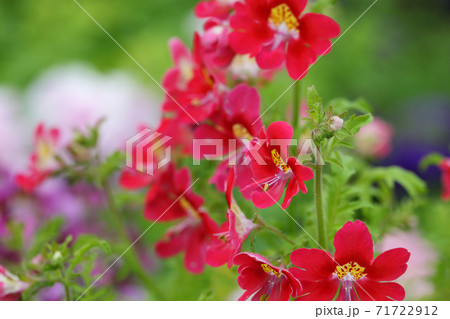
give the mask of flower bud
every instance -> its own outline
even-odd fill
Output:
[[[332,122],[330,126],[331,131],[337,131],[341,129],[343,125],[344,121],[344,120],[337,116],[333,116],[331,120],[332,120]]]

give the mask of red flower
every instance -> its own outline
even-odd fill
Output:
[[[214,17],[220,19],[226,19],[229,15],[233,8],[234,3],[240,0],[213,0],[209,1],[203,1],[196,5],[195,9],[195,13],[197,17],[201,18]]]
[[[168,71],[164,77],[162,86],[166,89],[167,93],[163,107],[163,111],[168,112],[175,113],[179,121],[187,123],[191,123],[200,122],[208,118],[217,108],[220,95],[216,88],[216,81],[206,70],[203,64],[203,59],[201,55],[201,41],[199,35],[195,33],[194,42],[194,47],[192,56],[182,42],[178,39],[174,39],[170,40],[169,44],[175,66]]]
[[[38,186],[53,172],[56,167],[56,163],[54,158],[56,149],[57,148],[60,134],[58,128],[46,129],[42,122],[36,129],[34,139],[34,150],[31,156],[29,168],[27,172],[17,174],[16,178],[16,182],[21,188],[27,192],[31,192]]]
[[[410,253],[404,248],[391,249],[381,254],[373,260],[373,243],[371,235],[363,222],[358,220],[354,222],[348,222],[337,232],[334,241],[335,250],[334,260],[329,253],[318,249],[297,249],[291,255],[291,262],[299,268],[290,268],[289,271],[303,284],[303,294],[297,300],[333,300],[339,290],[337,300],[356,300],[369,301],[374,299],[378,301],[403,300],[405,296],[405,292],[402,286],[391,281],[396,279],[406,271]]]
[[[273,266],[265,257],[252,253],[240,253],[234,257],[234,264],[239,265],[238,270],[239,275],[238,280],[239,287],[247,291],[238,300],[243,301],[253,296],[251,301],[288,301],[290,296],[294,297],[300,294],[302,288],[300,283],[288,270],[278,267]]]
[[[450,158],[446,158],[440,163],[439,167],[441,168],[442,172],[442,180],[443,190],[442,199],[445,200],[450,200]]]
[[[197,141],[204,140],[206,145],[208,141],[218,141],[222,148],[219,155],[215,145],[207,145],[201,146],[198,154],[193,154],[195,158],[200,159],[206,156],[217,156],[222,157],[229,154],[229,158],[226,158],[218,167],[210,182],[215,184],[218,190],[224,192],[225,183],[230,169],[230,165],[235,165],[240,177],[239,181],[242,186],[245,174],[245,184],[251,183],[251,177],[244,173],[248,171],[246,166],[242,168],[242,163],[244,159],[245,144],[247,144],[256,137],[262,126],[262,122],[260,118],[260,98],[257,90],[245,84],[240,84],[224,96],[221,109],[214,114],[210,119],[210,123],[206,123],[201,125],[195,130],[194,137]]]
[[[285,61],[289,75],[294,79],[300,79],[305,75],[309,66],[316,61],[318,55],[323,55],[329,53],[331,46],[330,38],[338,36],[340,32],[339,25],[329,17],[315,13],[309,13],[301,15],[307,3],[307,0],[246,0],[242,3],[238,1],[235,5],[235,13],[230,19],[230,26],[235,30],[230,36],[230,44],[235,51],[240,54],[249,54],[256,57],[258,65],[263,69],[270,69],[279,67]]]
[[[209,68],[213,70],[226,67],[230,64],[236,54],[229,45],[229,28],[223,21],[216,19],[209,19],[204,26],[204,34],[200,36],[201,50],[201,54],[204,62]]]
[[[214,140],[221,141],[221,145],[224,150],[217,156],[223,156],[230,152],[236,152],[237,148],[242,148],[247,141],[251,141],[259,132],[262,125],[260,117],[260,98],[256,89],[252,88],[245,84],[241,84],[225,95],[223,101],[221,109],[212,116],[209,124],[202,124],[195,130],[194,137],[197,140]],[[194,157],[200,159],[206,155],[216,155],[216,146],[204,146],[200,148],[200,154],[194,154]]]
[[[192,185],[190,172],[186,167],[177,171],[174,164],[170,163],[165,169],[155,176],[153,185],[147,194],[144,213],[144,217],[149,220],[156,221],[170,221],[189,216],[195,214],[204,202],[203,198],[193,192],[191,188]]]
[[[16,301],[20,299],[21,293],[29,287],[29,284],[21,281],[20,282],[19,278],[9,272],[4,268],[0,264],[0,301]]]
[[[189,271],[196,274],[203,271],[205,264],[206,249],[213,235],[218,232],[218,226],[215,221],[211,219],[207,213],[200,211],[193,211],[196,215],[190,215],[181,222],[168,230],[161,240],[158,241],[155,246],[156,251],[159,257],[164,258],[169,258],[183,251],[185,252],[184,263],[185,268]]]
[[[219,228],[215,221],[210,218],[208,214],[200,210],[200,207],[203,203],[203,198],[195,194],[190,188],[192,186],[190,172],[186,167],[176,172],[175,166],[171,163],[168,167],[157,175],[153,185],[148,192],[146,202],[144,216],[148,219],[154,221],[170,221],[182,219],[180,223],[169,229],[162,239],[157,242],[155,248],[158,255],[162,258],[168,258],[185,250],[185,256],[184,261],[186,269],[194,273],[198,273],[202,272],[205,264],[205,257],[207,245],[214,234],[218,232]]]
[[[241,189],[244,197],[252,199],[254,205],[260,208],[266,208],[275,204],[281,197],[284,191],[286,184],[288,184],[282,207],[287,209],[293,197],[297,194],[300,189],[304,195],[307,191],[304,181],[311,180],[314,176],[311,169],[301,165],[295,157],[287,157],[288,153],[288,148],[291,142],[293,131],[292,127],[286,122],[281,121],[272,123],[267,129],[266,133],[261,132],[260,139],[254,140],[253,145],[249,149],[249,155],[251,159],[251,169],[253,176],[253,182]]]
[[[227,184],[227,200],[229,208],[227,212],[227,217],[228,221],[221,226],[219,233],[216,233],[211,243],[208,247],[206,255],[206,263],[213,267],[217,267],[227,263],[230,269],[233,264],[233,257],[240,252],[243,243],[253,229],[258,226],[248,219],[237,204],[232,195],[232,188],[234,180],[234,169],[231,168]]]

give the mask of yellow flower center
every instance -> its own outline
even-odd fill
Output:
[[[287,173],[290,169],[290,167],[284,162],[279,153],[276,149],[274,149],[271,151],[272,159],[275,165],[284,171],[284,173]]]
[[[243,125],[239,124],[234,124],[232,127],[232,129],[233,133],[236,138],[241,139],[246,138],[244,139],[252,140],[253,138],[253,137]]]
[[[285,23],[289,30],[294,30],[298,29],[299,25],[298,19],[297,18],[293,13],[288,5],[283,3],[273,8],[272,8],[269,20],[272,23],[277,27],[284,23]]]
[[[354,262],[350,262],[342,266],[337,266],[335,272],[337,275],[339,279],[343,279],[346,275],[350,273],[353,277],[356,280],[360,279],[364,274],[365,267],[360,266],[358,263]]]
[[[269,274],[271,273],[275,275],[275,276],[279,278],[281,275],[281,273],[277,271],[267,264],[261,264],[261,266],[264,271]]]
[[[186,210],[191,216],[196,217],[198,218],[199,216],[197,210],[192,206],[188,200],[183,197],[181,197],[179,201],[182,208]]]
[[[190,61],[186,59],[181,59],[179,66],[180,73],[184,83],[186,84],[192,79],[194,75],[194,71],[192,67],[192,65]]]

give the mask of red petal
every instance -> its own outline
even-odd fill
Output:
[[[262,69],[274,69],[280,67],[284,61],[286,56],[285,49],[285,44],[283,41],[276,49],[272,49],[270,45],[264,47],[260,50],[256,56],[256,61],[258,65]]]
[[[125,168],[121,173],[119,180],[119,183],[123,189],[133,190],[145,187],[150,185],[154,178],[152,175],[145,174],[130,168]]]
[[[169,40],[169,48],[172,55],[172,58],[176,65],[177,64],[179,63],[180,59],[186,59],[190,61],[191,60],[191,56],[189,51],[184,44],[179,38],[173,38]]]
[[[264,185],[258,186],[258,188],[252,195],[252,201],[255,206],[262,209],[267,208],[277,203],[281,197],[283,193],[286,182],[280,181],[275,183],[275,184],[271,186],[265,191],[260,188],[265,186]]]
[[[303,288],[299,298],[295,299],[298,301],[331,301],[335,296],[338,290],[339,286],[339,280],[335,277],[330,277],[330,279],[323,280],[317,281],[303,281],[302,286]],[[294,274],[300,270],[295,269],[293,273]]]
[[[300,34],[302,39],[306,42],[313,41],[319,39],[328,39],[336,37],[340,34],[340,27],[334,20],[327,16],[321,14],[313,13],[307,13],[301,17],[300,22]]]
[[[386,281],[395,280],[405,272],[407,268],[406,264],[410,257],[410,253],[406,249],[402,248],[395,248],[387,251],[381,254],[374,260],[372,264],[367,270],[367,277],[373,280]]]
[[[227,96],[223,104],[223,109],[227,115],[229,122],[233,124],[242,124],[254,138],[258,134],[262,124],[260,117],[260,97],[258,91],[254,88],[250,87],[246,84],[240,84],[233,89]]]
[[[184,261],[184,264],[187,270],[195,274],[201,273],[203,271],[205,264],[205,257],[207,245],[207,236],[203,223],[194,228],[187,244]]]
[[[301,282],[304,280],[310,281],[321,280],[328,278],[335,270],[337,265],[334,261],[332,257],[329,253],[322,250],[316,249],[308,249],[302,248],[292,251],[290,258],[291,262],[296,266],[303,269],[298,269],[298,271],[292,272],[296,278],[298,278]],[[294,269],[296,268],[290,268],[290,271]]]
[[[286,60],[286,67],[288,71],[290,77],[295,80],[299,80],[303,78],[307,74],[309,66],[315,62],[317,58],[315,53],[311,48],[307,47],[305,43],[301,41],[290,41],[288,45]]]
[[[357,220],[354,222],[348,222],[335,234],[334,244],[336,251],[334,256],[336,261],[341,265],[343,265],[351,261],[356,262],[363,267],[368,267],[372,261],[373,255],[373,243],[371,235],[367,227],[363,222]]]
[[[289,206],[291,202],[293,197],[298,194],[299,190],[299,186],[295,178],[290,178],[290,180],[288,186],[286,190],[285,196],[282,204],[282,208],[285,209]]]
[[[181,223],[168,230],[161,240],[158,241],[155,245],[155,250],[159,257],[164,258],[168,258],[179,253],[185,249],[191,232],[191,228],[189,226],[180,228]]]
[[[296,17],[299,17],[300,15],[304,10],[307,4],[308,0],[271,0],[271,2],[270,2],[273,8],[276,4],[277,5],[284,3],[288,5]]]
[[[232,193],[234,181],[235,173],[235,169],[233,166],[229,171],[226,187],[226,197],[228,205],[228,207],[231,207],[232,199]]]
[[[377,281],[370,280],[369,278],[363,278],[357,281],[354,286],[359,298],[363,301],[392,301],[390,300],[400,301],[405,298],[405,292],[404,288],[400,285],[396,283],[391,282],[385,283],[381,283]]]
[[[311,168],[301,165],[296,158],[292,157],[290,157],[287,164],[288,164],[292,171],[300,187],[300,190],[305,194],[307,193],[307,189],[304,183],[304,181],[306,181],[310,180],[314,178],[314,174]]]

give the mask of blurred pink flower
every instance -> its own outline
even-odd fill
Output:
[[[379,158],[384,158],[390,154],[392,149],[392,140],[394,131],[391,125],[384,121],[379,118],[375,117],[373,121],[369,124],[362,127],[360,131],[355,135],[355,139],[354,141],[357,152],[364,156],[368,157]]]
[[[436,250],[416,231],[405,232],[403,231],[397,231],[385,236],[384,237],[381,242],[376,245],[376,251],[383,251],[401,246],[407,249],[412,254],[408,263],[408,268],[404,275],[396,281],[405,288],[406,294],[406,300],[417,300],[428,296],[432,294],[434,290],[433,284],[429,281],[430,277],[434,275],[435,271],[435,265],[438,258]]]
[[[439,166],[442,172],[442,178],[441,176],[443,190],[442,197],[443,201],[449,201],[450,199],[450,158],[445,158],[440,164]]]
[[[21,281],[18,277],[12,274],[0,265],[0,301],[15,301],[19,299],[22,292],[28,288],[29,284]]]
[[[20,102],[19,97],[13,90],[4,87],[0,87],[0,166],[7,168],[10,172],[26,166],[27,160],[28,159],[26,141],[27,132],[25,132],[23,122],[20,116]]]
[[[62,128],[61,137],[61,143],[65,144],[71,140],[74,127],[85,133],[88,127],[92,127],[102,119],[106,119],[101,127],[99,144],[104,156],[118,149],[124,148],[126,140],[133,136],[138,126],[144,124],[154,127],[159,122],[160,116],[158,103],[150,92],[136,82],[126,73],[118,71],[107,74],[102,74],[84,64],[73,64],[51,69],[38,78],[29,90],[27,99],[29,108],[32,114],[31,118],[32,124],[43,122],[49,126],[56,126]]]

